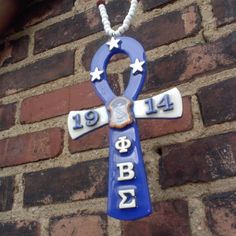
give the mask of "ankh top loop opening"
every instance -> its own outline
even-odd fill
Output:
[[[128,85],[124,92],[123,96],[124,96],[133,101],[137,99],[143,87],[145,80],[147,71],[146,64],[146,55],[144,49],[140,43],[134,39],[129,37],[117,37],[116,39],[112,37],[111,41],[101,46],[93,57],[91,65],[91,75],[93,75],[92,80],[98,96],[100,97],[106,106],[113,100],[116,96],[110,87],[108,83],[106,70],[112,56],[119,53],[126,54],[130,59],[132,64],[129,66],[134,69],[132,69]]]

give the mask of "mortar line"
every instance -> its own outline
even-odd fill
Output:
[[[95,150],[90,150],[81,152],[74,154],[70,154],[66,152],[57,157],[46,160],[41,160],[36,162],[24,164],[14,167],[6,167],[1,171],[0,176],[5,176],[10,174],[18,174],[23,168],[24,172],[28,172],[37,171],[42,169],[42,165],[48,168],[53,168],[61,166],[67,167],[81,162],[93,160],[103,158],[108,156],[108,148],[103,149]],[[172,134],[167,135],[142,141],[142,147],[148,147],[148,149],[156,149],[163,146],[186,142],[222,134],[235,131],[236,129],[236,122],[228,122],[226,126],[225,122],[224,125],[217,125],[205,128],[206,129],[194,131],[194,130]]]

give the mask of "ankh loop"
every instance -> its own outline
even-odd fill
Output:
[[[108,209],[108,213],[111,217],[123,220],[133,220],[141,218],[150,214],[152,210],[147,181],[143,159],[138,129],[133,110],[133,103],[137,98],[143,87],[146,76],[146,56],[142,45],[132,38],[128,37],[120,37],[116,39],[119,41],[119,46],[109,50],[109,47],[105,44],[97,51],[93,58],[91,66],[91,71],[99,70],[103,72],[100,79],[93,82],[95,88],[98,95],[102,100],[108,111],[109,116],[110,136],[109,165]],[[130,79],[127,87],[124,92],[123,96],[117,97],[113,92],[108,84],[106,71],[108,63],[113,55],[118,53],[127,54],[132,63],[139,62],[143,62],[140,70],[135,71],[131,71]]]

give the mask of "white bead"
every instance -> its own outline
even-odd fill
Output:
[[[100,14],[102,18],[104,17],[108,17],[108,14],[107,16],[106,12],[101,11]]]
[[[108,20],[109,19],[108,15],[106,15],[101,18],[106,19]]]
[[[121,36],[121,35],[119,31],[115,31],[114,33],[115,37],[117,37]]]
[[[133,18],[135,14],[133,13],[135,12],[130,12],[128,16],[131,16],[129,17]]]
[[[104,10],[100,11],[101,14],[106,14],[107,16],[107,12],[105,8]]]
[[[134,5],[132,6],[131,6],[130,10],[132,11],[136,11],[136,7],[138,6]]]
[[[132,17],[135,13],[136,9],[134,8],[130,8],[130,12],[129,10],[128,15],[132,15]]]
[[[108,18],[108,15],[104,12],[101,13],[102,18]]]
[[[136,8],[137,7],[137,3],[136,2],[132,2],[131,4],[131,8],[134,7]]]
[[[130,9],[130,12],[127,14],[130,15],[132,17],[133,17],[135,13],[135,9]]]
[[[108,21],[109,23],[109,18],[108,17],[104,17],[103,16],[102,21]]]
[[[132,2],[136,7],[138,5],[138,1],[134,0],[136,1],[132,1]]]
[[[124,27],[120,27],[118,30],[118,32],[122,35],[126,30],[125,31]]]
[[[105,19],[101,22],[103,22],[103,24],[110,24],[110,21],[107,19]]]
[[[123,27],[125,30],[126,32],[128,30],[130,25],[129,24],[125,24],[124,22]]]
[[[109,31],[109,33],[112,37],[112,33],[113,34],[116,32],[114,30],[110,28]]]
[[[108,26],[104,26],[104,30],[107,31],[111,30],[111,27]]]
[[[108,16],[104,16],[106,17],[102,17],[102,21],[109,21],[109,20]]]
[[[101,8],[100,10],[100,14],[105,13],[106,13],[106,9],[105,8]]]
[[[136,9],[137,5],[138,4],[135,3],[131,4],[130,10],[131,9]]]
[[[129,29],[130,24],[132,19],[135,14],[136,9],[138,4],[138,1],[136,0],[131,0],[131,3],[130,8],[127,15],[124,20],[122,26],[119,27],[118,30],[114,31],[111,27],[111,23],[110,23],[108,14],[107,13],[106,8],[104,4],[100,4],[98,8],[99,8],[100,13],[102,20],[102,21],[106,34],[112,37],[113,36],[119,36]]]
[[[112,28],[109,26],[104,26],[104,30],[107,31],[108,31]]]
[[[103,21],[102,22],[104,26],[106,25],[110,25],[110,22],[108,20],[105,20]]]
[[[104,26],[104,30],[105,28],[108,29],[109,28],[110,30],[111,26],[107,24],[105,25]]]
[[[132,17],[129,15],[127,15],[125,19],[128,19],[131,23]]]
[[[125,19],[123,23],[123,25],[128,25],[129,26],[131,22],[129,19]]]
[[[107,14],[106,8],[104,8],[102,12],[105,12],[103,13]]]
[[[99,9],[103,9],[101,10],[105,9],[105,5],[104,4],[100,4],[99,7]]]
[[[132,6],[131,4],[130,11],[136,11],[137,4],[136,6],[136,4],[133,4]]]
[[[104,24],[109,23],[110,25],[110,23],[109,19],[105,18],[103,19],[102,20],[103,25]]]
[[[120,31],[123,27],[123,25],[121,26],[116,30],[117,32]]]
[[[103,9],[100,13],[101,16],[106,16],[107,14],[108,13],[104,10]]]

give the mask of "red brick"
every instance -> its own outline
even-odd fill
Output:
[[[16,23],[15,27],[17,30],[31,26],[41,22],[47,19],[54,17],[72,10],[75,0],[54,0],[46,1],[48,0],[44,0],[42,1],[37,1],[29,6],[24,11],[20,16],[17,23],[16,21]]]
[[[61,89],[48,93],[32,97],[26,99],[22,102],[21,113],[20,120],[21,118],[21,123],[31,123],[58,116],[66,114],[73,110],[79,110],[83,109],[90,108],[102,105],[101,101],[96,94],[91,82],[87,81],[79,84]],[[120,90],[118,82],[118,75],[112,75],[111,85],[118,94]]]
[[[195,35],[200,30],[201,24],[201,20],[199,12],[199,8],[195,5],[192,5],[187,7],[180,11],[176,11],[172,12],[156,17],[152,18],[152,20],[143,23],[136,28],[132,27],[127,34],[135,38],[141,42],[146,50],[149,50],[158,47],[162,45],[171,43],[189,36]],[[92,42],[87,45],[83,54],[82,58],[82,62],[85,68],[89,71],[91,60],[91,58],[99,47],[101,45],[105,42],[106,38],[104,37],[99,39]],[[129,78],[130,71],[127,71],[126,77]]]
[[[224,70],[228,68],[233,68],[236,64],[236,31],[226,37],[218,40],[214,42],[203,45],[199,45],[192,47],[187,48],[176,53],[172,55],[169,55],[148,63],[148,76],[147,80],[145,84],[144,92],[151,91],[155,89],[165,88],[171,86],[189,81],[201,76],[204,75]],[[129,73],[125,72],[123,77],[125,85],[127,85],[129,77]]]
[[[0,223],[0,231],[2,236],[40,236],[40,225],[38,222],[32,221],[21,220],[21,221],[12,222]]]
[[[236,176],[236,148],[235,144],[236,140],[236,131],[231,133],[228,133],[188,142],[169,146],[162,148],[162,153],[159,168],[161,188],[167,188],[173,186],[177,186],[189,183],[202,182],[207,182],[228,177]]]
[[[236,78],[234,78],[215,84],[202,88],[198,91],[198,97],[200,104],[203,120],[205,125],[208,126],[215,124],[222,123],[228,121],[232,121],[236,119],[236,92],[235,94],[236,88]]]
[[[0,131],[9,129],[10,128],[13,126],[14,126],[15,122],[16,105],[15,103],[14,103],[10,104],[4,105],[0,105]]]
[[[103,215],[82,215],[84,216],[76,215],[70,215],[68,216],[63,216],[52,218],[50,221],[50,236],[60,236],[71,235],[98,236],[102,236],[107,235],[107,218]]]
[[[53,158],[57,156],[62,152],[63,146],[63,131],[58,128],[53,128],[41,131],[33,133],[30,133],[11,138],[0,140],[0,167],[12,166],[27,163],[34,162],[40,160],[46,159]]]
[[[141,0],[143,7],[144,11],[149,11],[153,9],[164,5],[175,1],[176,0]]]
[[[88,150],[99,149],[107,147],[109,142],[109,133],[108,126],[105,126],[87,134],[81,137],[77,140],[71,140],[73,139],[69,138],[69,149],[72,154],[74,153]]]
[[[138,124],[140,131],[140,136],[142,140],[153,138],[165,135],[172,133],[181,132],[191,130],[193,125],[192,121],[191,106],[190,98],[185,96],[184,100],[184,112],[182,118],[176,119],[158,119],[138,120]],[[77,140],[73,140],[69,138],[69,149],[71,153],[74,153],[94,149],[99,149],[103,148],[108,147],[109,141],[109,134],[108,127],[106,126],[94,131],[81,137]]]
[[[13,94],[23,90],[29,89],[34,87],[63,77],[68,76],[74,73],[74,51],[68,51],[49,57],[50,58],[40,60],[32,64],[30,64],[22,68],[15,71],[9,72],[1,75],[0,86],[0,97],[7,95]]]
[[[1,177],[0,180],[0,212],[8,211],[12,209],[13,204],[14,194],[15,181],[13,176],[9,176],[5,177]]]
[[[176,11],[172,12],[156,17],[154,17],[151,21],[145,22],[136,29],[131,30],[130,34],[140,40],[144,45],[146,50],[149,50],[159,46],[173,42],[198,33],[201,27],[201,19],[198,6],[194,4],[189,6],[185,8],[180,11]]]
[[[50,26],[44,29],[37,31],[35,35],[35,44],[34,53],[36,54],[58,46],[67,43],[83,38],[87,36],[98,32],[102,30],[103,27],[97,6],[85,12],[80,13],[72,18],[67,19],[63,21]],[[111,21],[112,25],[116,24],[121,23],[124,19],[130,6],[130,2],[127,0],[115,0],[107,4],[107,8],[108,14],[112,16]]]
[[[150,236],[190,236],[191,234],[188,216],[188,206],[186,201],[180,200],[175,200],[171,201],[167,201],[153,204],[153,209],[154,211],[152,215],[143,219],[135,221],[126,222],[122,222],[122,236],[137,236],[141,235]]]
[[[6,43],[0,46],[0,67],[3,66],[18,62],[24,59],[28,56],[28,51],[29,37],[27,36],[25,36],[19,39],[7,42]]]
[[[108,167],[107,159],[101,159],[81,163],[65,168],[55,168],[42,171],[24,174],[25,187],[24,194],[24,207],[46,205],[56,203],[62,203],[95,198],[105,197],[107,193],[107,189]]]
[[[231,23],[236,21],[236,4],[235,0],[212,0],[213,11],[214,15],[217,19],[217,26],[222,26],[226,24]]]
[[[149,119],[139,120],[138,122],[140,130],[140,135],[142,140],[153,138],[173,133],[181,132],[191,130],[193,127],[192,115],[191,104],[191,98],[189,97],[184,97],[183,102],[184,107],[183,110],[183,115],[181,118],[177,119]]]
[[[206,206],[206,210],[207,220],[208,226],[212,233],[214,235],[219,236],[217,235],[228,236],[235,236],[236,234],[236,226],[235,228],[236,220],[236,193],[234,192],[227,192],[223,193],[218,193],[204,198],[203,200]]]

